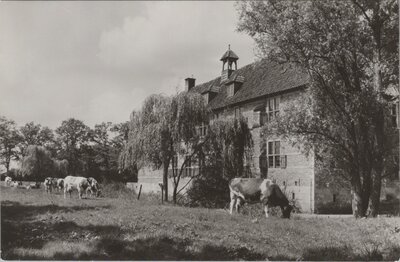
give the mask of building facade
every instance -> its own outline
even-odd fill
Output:
[[[296,207],[302,212],[309,213],[314,213],[318,205],[336,202],[350,202],[350,188],[346,185],[341,184],[334,181],[328,182],[324,179],[324,170],[319,168],[313,153],[306,155],[301,151],[301,145],[292,146],[290,142],[272,134],[265,137],[262,133],[262,126],[267,122],[278,116],[280,111],[293,103],[299,103],[296,99],[307,88],[308,76],[304,70],[296,66],[285,64],[280,64],[266,59],[250,64],[238,69],[237,65],[239,58],[230,48],[223,55],[220,60],[222,64],[222,71],[219,77],[204,83],[197,85],[194,78],[187,78],[185,84],[187,92],[196,92],[202,95],[213,114],[212,119],[231,118],[241,116],[245,118],[251,131],[254,144],[253,151],[253,157],[249,164],[250,176],[268,178],[274,180],[283,190],[289,199],[296,203]],[[150,183],[162,183],[161,171],[147,169],[139,170],[138,182],[143,184]],[[198,172],[196,165],[187,167],[186,173],[191,174]],[[199,127],[199,132],[207,132],[206,127]],[[159,187],[153,186],[151,191],[156,192]]]

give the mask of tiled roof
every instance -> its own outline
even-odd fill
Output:
[[[219,90],[218,94],[209,104],[210,109],[218,109],[264,96],[270,95],[306,85],[308,82],[308,75],[305,70],[295,65],[285,64],[279,64],[270,60],[265,59],[245,66],[233,72],[229,79],[237,78],[239,76],[244,78],[244,81],[241,87],[233,97],[227,97],[227,88],[221,81],[221,77],[218,77],[208,82],[197,85],[191,89],[191,92],[205,93],[210,91]]]

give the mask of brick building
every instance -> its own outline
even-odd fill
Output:
[[[298,146],[294,147],[284,140],[277,136],[269,136],[267,140],[261,134],[262,125],[279,114],[280,110],[293,103],[295,98],[307,88],[308,74],[301,68],[285,64],[279,64],[266,59],[253,63],[237,69],[239,57],[230,48],[221,56],[222,70],[221,75],[207,82],[197,85],[194,78],[189,78],[185,80],[186,91],[200,93],[213,113],[212,119],[225,118],[232,118],[242,115],[246,119],[254,140],[253,158],[250,164],[251,176],[256,177],[267,177],[277,182],[284,190],[289,198],[295,201],[302,212],[314,213],[317,205],[329,202],[350,202],[350,188],[345,184],[333,180],[328,182],[323,178],[324,171],[319,169],[313,154],[304,155]],[[162,183],[162,170],[141,169],[138,174],[139,183],[148,184],[149,191],[157,191],[156,183]],[[187,172],[196,173],[196,166],[190,166]],[[199,127],[199,132],[206,132],[206,127]],[[181,185],[186,183],[182,181]]]

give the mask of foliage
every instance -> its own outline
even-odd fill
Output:
[[[45,147],[50,150],[53,146],[54,142],[54,135],[53,131],[49,128],[47,127],[43,127],[39,124],[35,124],[34,122],[30,122],[23,125],[25,126],[20,127],[20,132],[22,137],[22,141],[19,146],[22,156],[26,155],[25,154],[25,149],[30,145],[44,146]]]
[[[82,160],[82,155],[85,149],[88,149],[89,135],[90,128],[81,121],[73,118],[71,118],[62,122],[61,126],[56,129],[56,132],[58,136],[57,139],[60,146],[60,151],[58,157],[62,159],[66,159],[69,163],[69,173],[75,175],[84,173],[84,164]]]
[[[163,181],[166,201],[168,198],[168,189],[167,184],[169,166],[177,167],[177,163],[171,162],[176,155],[186,156],[185,160],[180,167],[178,173],[174,167],[172,175],[174,183],[173,199],[176,203],[177,190],[183,170],[191,160],[197,157],[203,142],[196,131],[196,127],[207,121],[207,111],[203,99],[200,94],[183,92],[172,97],[167,97],[160,95],[153,95],[148,97],[145,101],[140,112],[133,112],[129,126],[128,140],[124,149],[120,157],[120,165],[121,169],[131,168],[136,169],[141,167],[150,165],[156,168],[163,167]]]
[[[351,203],[347,202],[348,203],[342,202],[329,202],[327,203],[319,204],[316,208],[316,213],[321,214],[352,214],[352,208]]]
[[[17,147],[20,142],[21,142],[22,138],[16,126],[16,124],[13,120],[9,120],[1,115],[0,118],[0,163],[6,167],[7,173],[10,169],[10,164],[11,160],[18,160],[20,157],[20,152]]]
[[[203,165],[200,169],[200,173],[198,177],[194,178],[193,182],[187,193],[189,201],[191,206],[216,207],[224,207],[229,201],[229,191],[228,184],[231,179],[235,177],[241,177],[245,175],[246,171],[244,168],[246,161],[251,159],[251,155],[253,144],[251,133],[244,118],[235,118],[226,120],[216,120],[211,123],[209,129],[207,136],[207,142],[202,149],[201,155],[203,159]]]
[[[41,146],[35,146],[31,145],[27,147],[25,153],[25,157],[22,159],[20,172],[23,177],[28,178],[28,177],[34,181],[43,181],[45,177],[54,177],[54,163],[52,158],[50,152]]]
[[[355,203],[354,216],[365,216],[370,196],[373,203],[374,215],[379,205],[379,199],[381,180],[385,172],[384,167],[385,159],[389,157],[384,126],[384,114],[387,103],[382,94],[391,84],[398,88],[398,1],[282,1],[269,0],[264,2],[243,2],[238,5],[240,16],[239,30],[247,33],[255,39],[261,55],[284,62],[288,62],[293,66],[301,65],[310,75],[310,86],[296,104],[287,109],[274,126],[277,133],[287,137],[295,137],[298,144],[302,145],[305,151],[315,150],[316,154],[322,154],[332,159],[327,164],[341,170],[351,183]]]

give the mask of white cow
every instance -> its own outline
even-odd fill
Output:
[[[7,176],[4,181],[5,181],[5,182],[7,186],[11,185],[12,179],[11,177]]]
[[[90,177],[86,179],[88,180],[90,186],[86,188],[86,195],[88,195],[98,197],[100,193],[99,187],[99,183],[94,178]]]
[[[236,212],[238,212],[241,205],[245,202],[251,203],[252,202],[260,202],[264,204],[264,208],[267,219],[269,215],[269,208],[277,206],[281,207],[282,213],[282,218],[290,218],[290,214],[293,208],[290,204],[288,200],[281,190],[277,184],[273,183],[270,179],[254,178],[234,178],[229,183],[231,203],[230,204],[230,214],[232,214],[235,206],[236,208]]]
[[[77,190],[78,192],[79,198],[82,199],[82,196],[86,189],[91,186],[87,178],[84,177],[68,176],[64,178],[64,198],[66,198],[67,191],[70,195],[71,198],[72,190]]]
[[[18,181],[20,182],[16,181],[12,181],[10,185],[12,187],[17,187],[23,184],[21,183],[23,182]]]

